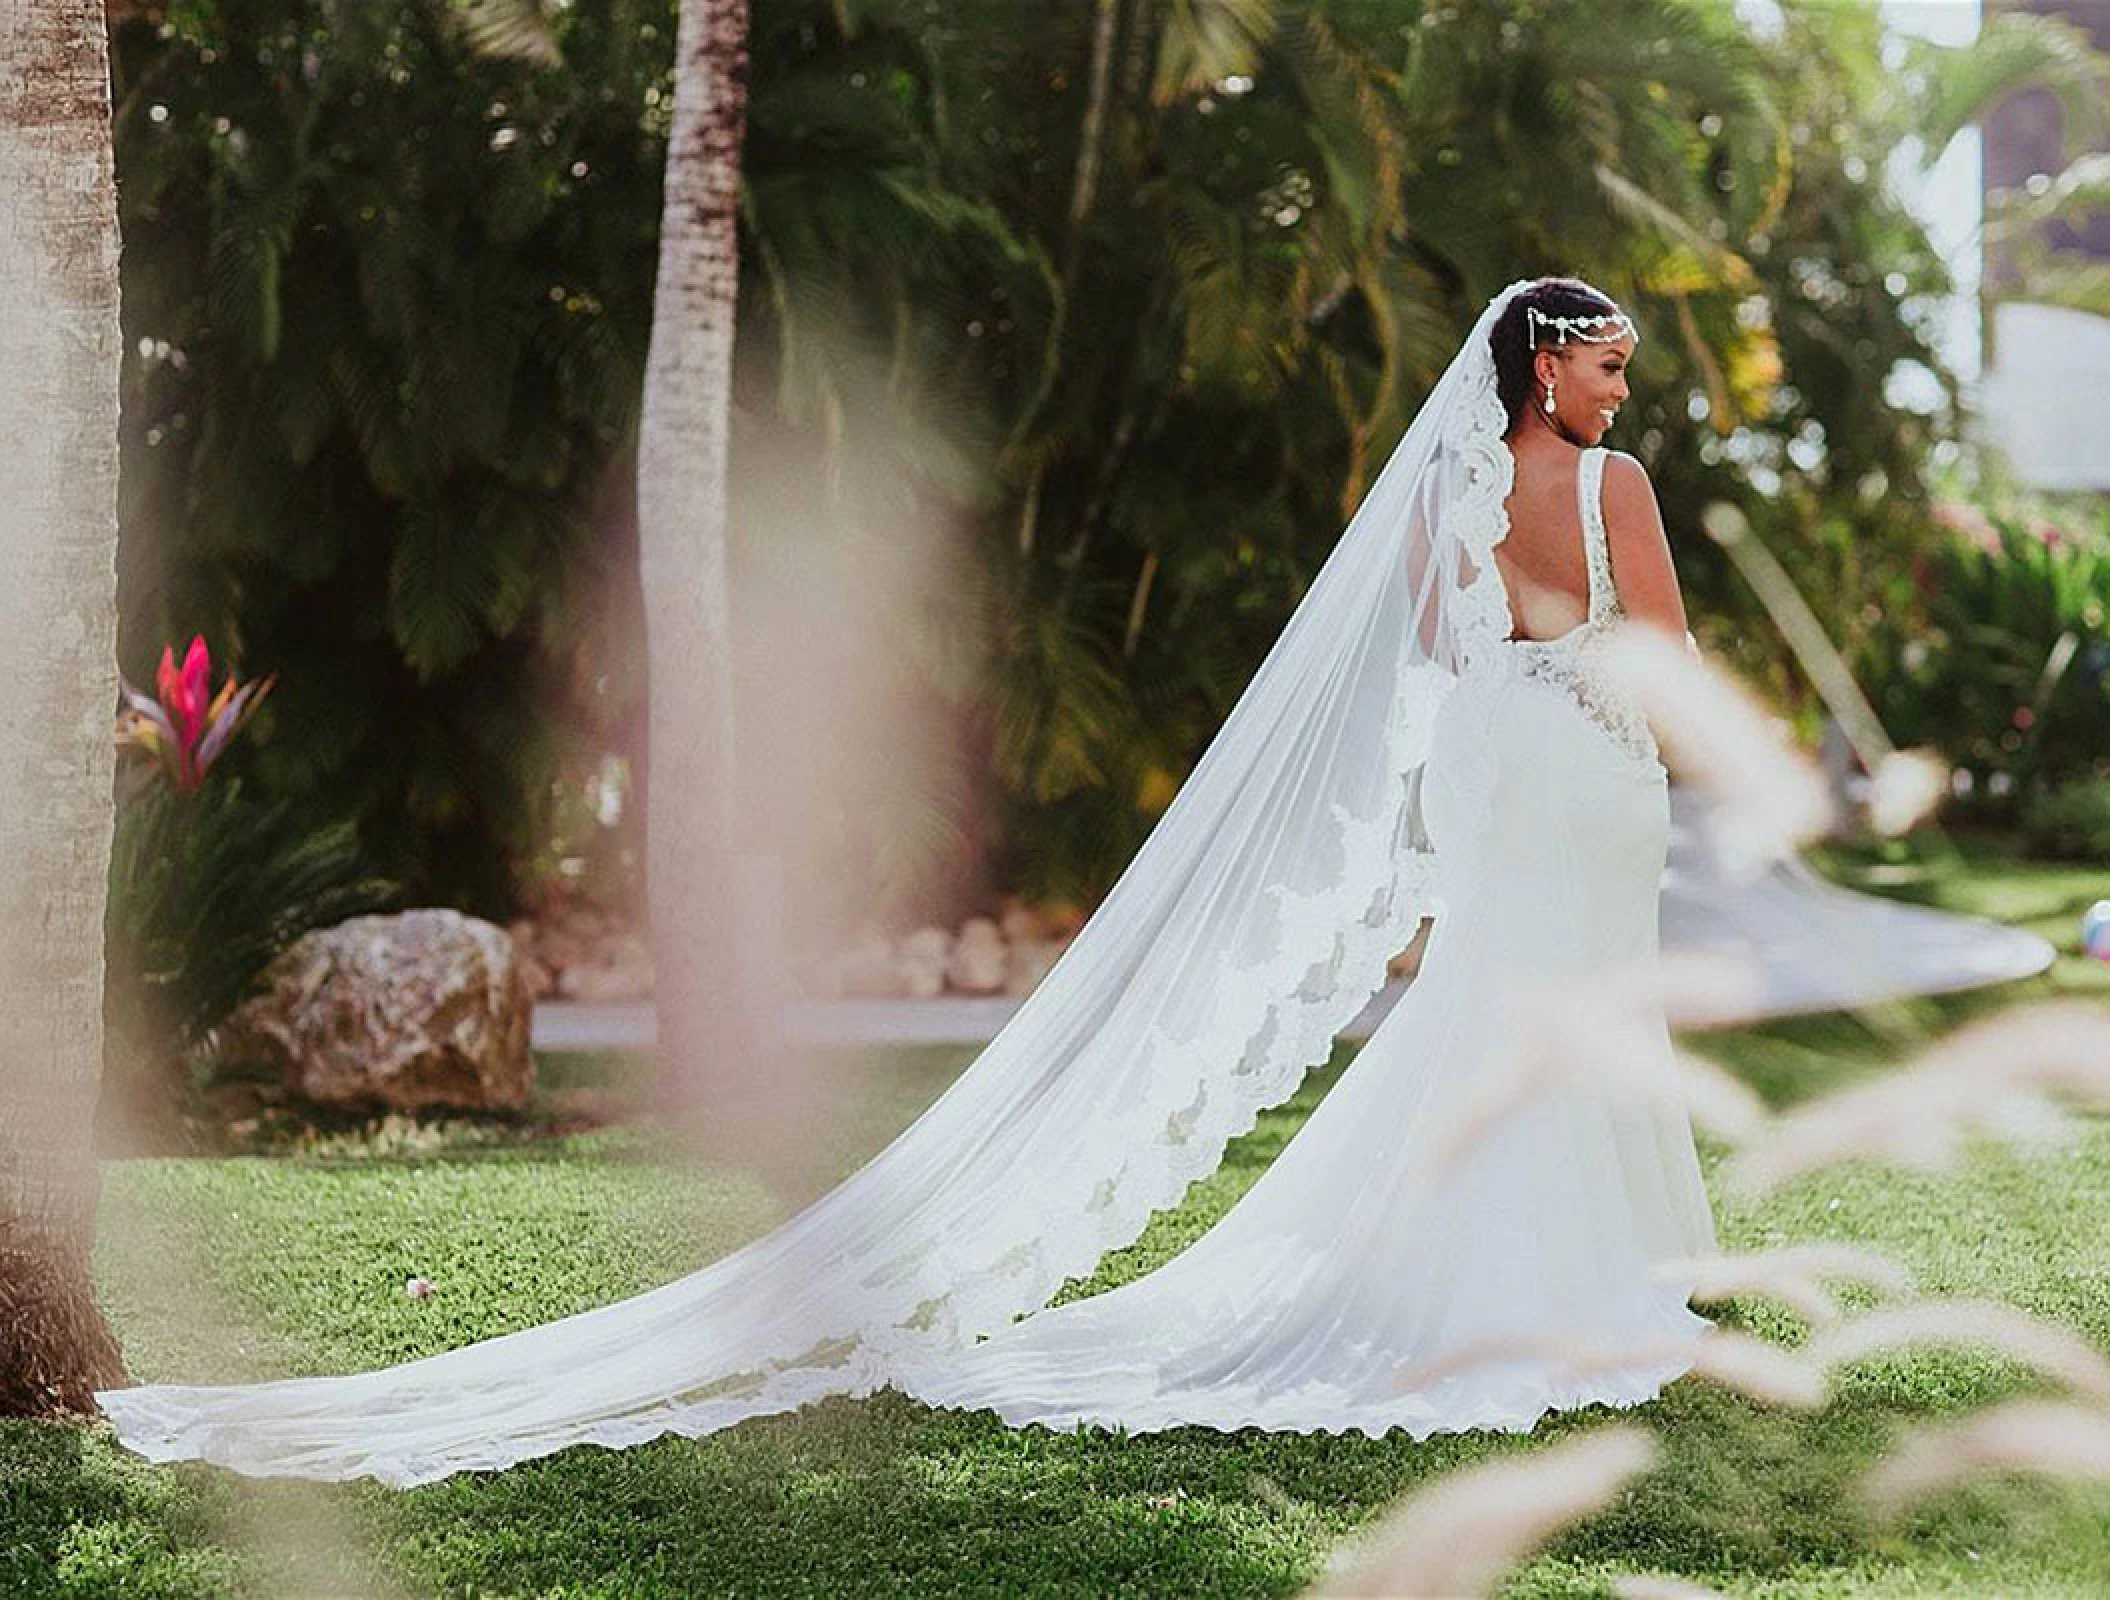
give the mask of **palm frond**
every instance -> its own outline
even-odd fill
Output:
[[[545,68],[561,65],[563,58],[549,16],[540,0],[447,0],[448,12],[465,41],[476,52],[485,56],[522,61]]]
[[[1279,20],[1276,0],[1171,0],[1161,35],[1151,98],[1163,106],[1237,76],[1251,77],[1258,71],[1263,50],[1274,34]]]
[[[2006,243],[2039,229],[2058,225],[2081,226],[2097,215],[2110,210],[2110,153],[2094,153],[2078,157],[2041,191],[2026,189],[1998,189],[1987,196],[1986,236],[1989,241]]]
[[[2068,138],[2077,143],[2092,141],[2110,130],[2110,65],[2082,29],[2060,18],[2003,10],[1987,18],[1977,37],[1968,45],[1946,46],[1916,39],[1906,44],[1906,66],[1897,83],[1931,163],[1960,130],[1984,118],[2004,100],[2024,89],[2043,89],[2057,98],[2065,115]]]

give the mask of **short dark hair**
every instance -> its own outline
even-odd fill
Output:
[[[1549,277],[1537,279],[1513,297],[1495,323],[1489,335],[1496,373],[1497,392],[1507,414],[1510,430],[1520,422],[1533,390],[1533,359],[1537,348],[1555,341],[1544,338],[1534,341],[1529,334],[1529,312],[1535,309],[1544,317],[1594,317],[1620,314],[1620,309],[1610,297],[1579,278]]]

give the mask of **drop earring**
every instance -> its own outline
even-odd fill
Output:
[[[1555,413],[1555,396],[1553,383],[1549,381],[1546,387],[1543,405],[1544,412],[1550,417]]]

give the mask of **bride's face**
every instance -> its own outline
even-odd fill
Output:
[[[1559,431],[1590,446],[1600,442],[1629,394],[1625,373],[1635,345],[1631,337],[1604,344],[1579,343],[1539,351],[1538,363],[1542,404],[1545,384],[1550,381],[1554,390],[1555,410],[1546,420],[1557,423]]]

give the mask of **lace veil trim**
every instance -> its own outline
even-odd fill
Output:
[[[1441,879],[1418,812],[1420,779],[1437,713],[1462,671],[1495,655],[1508,631],[1508,602],[1494,562],[1513,476],[1487,333],[1519,283],[1492,301],[1388,462],[1270,655],[1120,883],[1003,1032],[923,1117],[856,1174],[770,1234],[681,1280],[613,1305],[392,1369],[224,1388],[154,1386],[99,1395],[125,1444],[154,1459],[204,1457],[248,1474],[423,1483],[466,1469],[502,1467],[580,1442],[622,1447],[666,1433],[694,1436],[833,1394],[864,1394],[1048,1301],[1219,1164],[1227,1143],[1288,1094],[1384,981],[1386,963],[1436,908]]]

